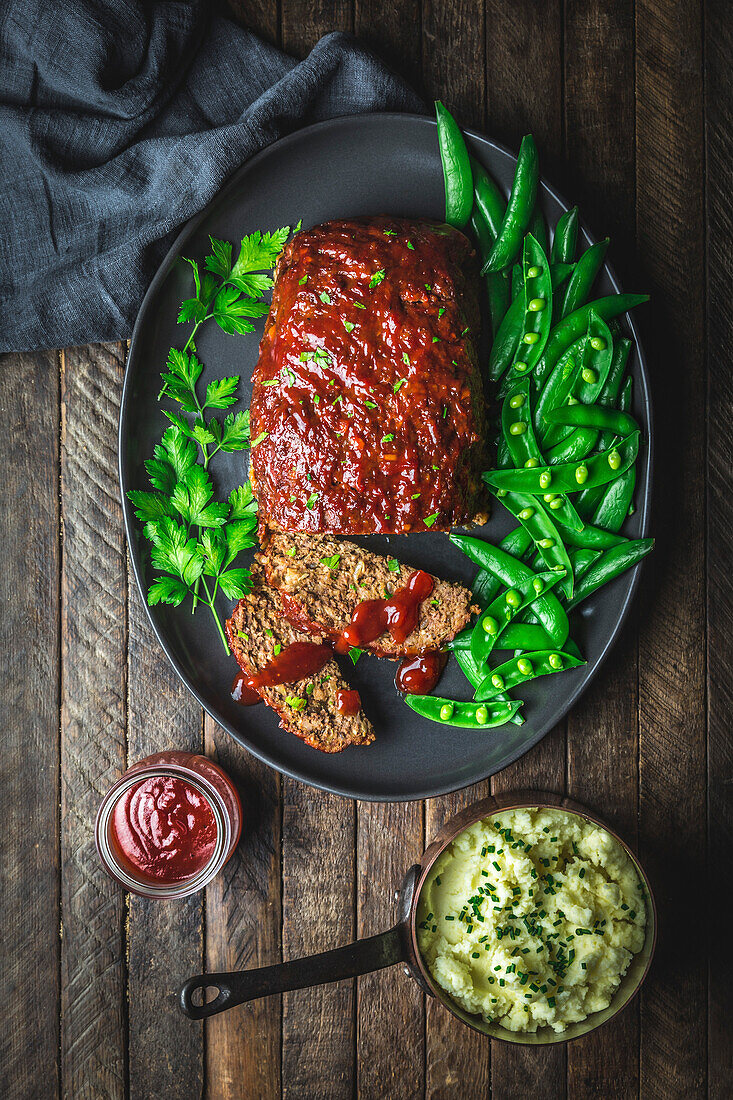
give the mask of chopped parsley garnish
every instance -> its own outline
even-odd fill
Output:
[[[387,561],[387,567],[390,572],[400,572],[400,565],[397,560],[393,558],[389,558]]]
[[[306,507],[310,510],[312,510],[315,504],[319,494],[317,492],[313,492],[309,497],[306,503]]]
[[[407,244],[407,248],[411,250],[414,250],[414,246],[412,242],[409,240],[405,243]]]
[[[348,651],[348,655],[354,665],[356,664],[363,652],[362,648],[356,647],[351,647]]]
[[[440,307],[438,313],[438,318],[442,317],[445,312],[445,307]]]
[[[389,442],[393,441],[395,437],[393,433],[388,433],[383,436],[381,442]]]
[[[399,392],[399,389],[408,381],[404,377],[395,382],[393,386],[393,391],[395,394]]]
[[[438,512],[436,512],[431,515],[425,518],[423,522],[426,526],[431,527],[435,522],[438,517]]]
[[[381,284],[385,277],[385,269],[381,269],[374,273],[370,280],[369,284],[369,288],[372,289],[376,287]]]
[[[337,553],[329,557],[325,557],[321,560],[321,564],[325,564],[330,570],[334,570],[339,567],[340,559],[340,554]]]
[[[291,557],[295,556],[297,551],[295,547],[291,547],[286,550],[286,554]],[[296,498],[291,498],[291,502],[292,501]]]
[[[282,645],[279,643],[275,643],[273,649],[274,655],[276,656],[280,654],[282,650]]]
[[[342,319],[343,325],[347,333],[351,333],[355,327],[354,323]]]
[[[293,709],[297,711],[303,710],[307,704],[307,700],[305,698],[294,696],[288,696],[286,699],[286,703]]]
[[[410,365],[410,358],[407,352],[403,352],[402,357],[403,361],[406,365]]]
[[[366,399],[365,403],[366,407],[371,408],[369,409],[377,408],[377,404],[374,402]]]
[[[299,280],[299,285],[305,285],[307,282],[308,277],[309,276],[305,275]]]
[[[331,298],[327,292],[323,291],[324,292],[320,292],[319,297],[322,303],[327,304],[332,304]]]
[[[363,310],[366,309],[366,305],[363,303],[356,301],[353,303],[355,307]]]
[[[261,443],[264,439],[268,437],[269,433],[267,431],[263,431],[253,440],[251,442],[250,447],[252,448]]]
[[[392,230],[386,229],[383,230],[384,235],[389,237],[394,236],[396,236],[396,232]]]
[[[412,494],[411,497],[412,500],[415,500],[419,498],[421,494],[418,492],[419,493]]]

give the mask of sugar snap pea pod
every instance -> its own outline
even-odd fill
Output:
[[[527,652],[518,658],[506,662],[492,670],[476,690],[474,697],[476,701],[487,701],[493,699],[498,693],[510,690],[519,685],[542,676],[578,667],[587,663],[565,651],[548,649]]]
[[[602,586],[637,564],[653,547],[654,539],[629,540],[604,552],[578,583],[575,593],[567,605],[568,611],[572,609]]]
[[[523,276],[522,265],[518,262],[512,266],[511,273],[511,294],[512,300],[514,299],[523,292]]]
[[[549,260],[550,253],[549,238],[546,220],[538,201],[536,202],[529,226],[529,231],[539,244],[545,254]]]
[[[563,578],[564,574],[546,571],[534,574],[531,578],[525,578],[498,595],[480,616],[473,628],[471,636],[470,651],[473,658],[479,664],[487,659],[495,645],[499,644],[503,630],[519,612],[536,601],[541,594],[549,590]]]
[[[523,651],[552,648],[552,640],[541,625],[514,621],[506,627],[496,648],[503,649],[519,650]],[[480,668],[479,683],[485,678],[485,668]],[[567,646],[568,638],[566,640],[563,646]],[[479,687],[477,682],[473,687]]]
[[[475,663],[468,649],[456,649],[455,653],[456,661],[471,685],[475,689],[485,676],[485,669]],[[520,726],[524,724],[524,719],[518,710],[509,719],[510,723]],[[511,703],[512,701],[505,692],[495,697],[495,702]]]
[[[547,567],[559,571],[564,570],[567,575],[564,581],[563,587],[568,597],[572,592],[573,585],[571,564],[560,532],[544,506],[536,497],[520,493],[515,493],[500,489],[492,490],[505,506],[528,530]],[[563,532],[570,529],[563,527]],[[482,476],[486,481],[486,473]]]
[[[570,345],[560,357],[540,390],[534,406],[534,419],[536,435],[544,451],[569,433],[547,423],[545,418],[549,411],[572,401],[595,400],[608,379],[613,361],[613,345],[609,328],[603,320],[593,309],[589,307],[585,332]]]
[[[597,443],[599,435],[598,430],[578,428],[562,439],[557,444],[545,450],[545,456],[549,465],[554,465],[567,462],[577,462],[584,458],[592,452]]]
[[[483,569],[490,571],[507,587],[514,587],[518,581],[534,576],[533,572],[522,562],[495,546],[471,536],[464,536],[451,533],[449,538],[462,552]],[[532,607],[538,619],[552,637],[554,645],[561,646],[569,634],[568,618],[554,592],[549,592],[538,597]]]
[[[629,375],[623,383],[619,397],[618,405],[620,410],[626,412],[631,406],[633,383],[633,378]]]
[[[592,524],[615,533],[619,531],[628,515],[629,509],[632,502],[636,479],[635,467],[631,466],[626,472],[608,485],[592,517]]]
[[[626,338],[615,339],[612,363],[608,376],[597,400],[599,405],[615,407],[616,405],[631,347],[631,341]],[[576,510],[586,519],[592,516],[605,492],[605,486],[583,490],[575,499]],[[597,440],[597,450],[605,450],[612,444],[615,434],[611,432],[601,432]],[[585,456],[578,453],[559,459],[561,461],[569,461]],[[546,453],[549,462],[553,461],[552,454],[553,448]],[[566,442],[571,443],[573,437],[569,437]]]
[[[649,295],[629,294],[615,294],[597,299],[590,303],[579,308],[559,322],[551,332],[543,354],[534,372],[537,385],[541,386],[564,352],[587,331],[589,315],[591,309],[606,321],[621,315],[636,306],[648,301]]]
[[[545,415],[545,421],[551,424],[569,425],[575,427],[585,428],[589,427],[608,431],[616,435],[625,436],[639,430],[639,425],[630,414],[598,404],[587,405],[578,403],[551,410]]]
[[[482,165],[471,155],[470,162],[473,177],[474,199],[474,206],[480,213],[492,237],[492,244],[499,234],[506,209],[506,202],[497,184]],[[486,257],[482,257],[485,261],[488,257],[488,251]]]
[[[482,270],[482,274],[492,271],[502,270],[510,265],[518,253],[535,205],[539,175],[538,154],[532,135],[526,135],[523,139],[519,151],[514,180],[501,228],[491,253]]]
[[[489,360],[489,378],[496,381],[511,364],[522,333],[524,314],[524,299],[522,294],[513,299],[492,344]],[[572,265],[566,264],[550,265],[550,275],[554,292],[568,277],[572,270]]]
[[[553,291],[549,263],[542,248],[531,234],[527,234],[524,241],[522,262],[523,280],[523,313],[522,328],[511,365],[502,384],[502,390],[511,388],[525,375],[532,371],[544,348],[551,328]]]
[[[502,431],[507,450],[514,466],[519,469],[543,466],[547,465],[538,445],[534,432],[529,379],[521,379],[513,392],[505,397],[502,408]],[[562,513],[563,522],[580,528],[584,523],[566,495],[552,491],[546,495],[551,499],[547,500],[551,512]],[[509,464],[500,462],[501,467]]]
[[[587,523],[581,531],[576,531],[571,528],[562,526],[560,528],[566,546],[585,549],[598,550],[605,550],[630,541],[622,536]]]
[[[484,608],[495,598],[501,587],[501,579],[493,572],[482,567],[474,580],[472,587],[472,592],[480,606]],[[532,540],[525,528],[519,525],[500,541],[499,548],[514,558],[521,559],[527,552],[532,544]]]
[[[435,104],[439,146],[444,178],[446,206],[446,223],[461,229],[468,223],[473,205],[473,181],[468,151],[462,133],[455,120],[439,100]]]
[[[493,699],[490,704],[469,703],[428,695],[405,695],[405,701],[408,706],[421,716],[444,725],[472,729],[491,728],[507,724],[523,704],[520,700],[504,702]]]
[[[577,491],[585,486],[590,487],[607,484],[627,470],[635,460],[639,449],[640,433],[635,431],[604,452],[590,457],[581,463],[564,463],[553,466],[488,471],[483,474],[483,479],[492,489],[506,489],[512,492],[536,496],[549,493],[569,493]]]
[[[573,207],[562,215],[556,226],[552,245],[551,258],[551,263],[573,263],[576,253],[578,230],[578,207]]]
[[[602,265],[610,241],[606,239],[589,247],[579,258],[566,288],[560,313],[562,319],[584,304],[587,300],[595,280]]]
[[[591,404],[597,400],[609,375],[613,359],[613,340],[608,325],[594,310],[590,308],[585,339],[582,344],[581,370],[572,375],[570,389],[566,400],[568,404],[576,403]],[[572,428],[549,424],[545,416],[550,408],[558,408],[561,402],[542,402],[545,386],[538,401],[538,405],[543,404],[540,423],[541,429],[540,436],[543,449],[549,449],[572,432]]]
[[[493,334],[496,334],[510,304],[509,283],[504,273],[491,273],[485,277],[485,283]],[[485,257],[489,252],[493,242],[492,234],[481,212],[474,206],[471,216],[471,226],[477,239],[481,256]]]
[[[599,557],[601,552],[583,548],[573,548],[568,550],[568,555],[571,562],[574,578],[579,578],[593,563]],[[530,560],[529,565],[535,571],[542,570],[544,562],[538,553]]]

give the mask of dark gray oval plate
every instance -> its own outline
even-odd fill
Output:
[[[177,257],[202,258],[208,249],[208,234],[236,242],[246,233],[303,222],[306,227],[329,219],[379,213],[444,218],[444,191],[434,120],[422,116],[380,114],[336,119],[306,128],[272,145],[240,169],[207,209],[186,225],[154,278],[137,318],[127,363],[120,422],[120,476],[127,534],[137,583],[145,594],[151,577],[148,547],[124,492],[129,488],[149,488],[143,464],[167,425],[157,398],[169,346],[183,346],[189,327],[176,325],[178,303],[192,292],[190,268]],[[636,585],[638,568],[607,586],[574,615],[573,634],[588,661],[583,668],[538,680],[523,690],[526,724],[476,732],[440,726],[414,715],[393,687],[393,663],[364,655],[354,669],[348,659],[344,667],[377,731],[374,745],[333,755],[321,754],[280,729],[275,714],[265,706],[241,708],[228,695],[237,665],[225,652],[209,611],[159,606],[148,609],[153,628],[175,670],[210,715],[247,749],[279,771],[335,793],[370,800],[410,800],[453,791],[499,771],[535,745],[569,710],[594,675],[618,633]],[[226,336],[213,323],[200,330],[197,348],[206,369],[202,380],[241,373],[241,408],[247,408],[261,330],[249,336]],[[447,578],[470,582],[476,569],[440,532],[370,539],[369,545]],[[648,380],[641,348],[632,324],[637,349],[633,359],[634,410],[648,443],[639,461],[635,512],[624,530],[631,538],[646,535],[650,498],[651,424]],[[468,134],[473,152],[508,192],[514,172],[515,156],[474,132]],[[245,459],[241,454],[218,456],[212,465],[215,483],[223,495],[246,478]],[[452,659],[439,685],[440,694],[469,699],[471,690]],[[549,186],[542,184],[542,201],[550,226],[568,206]],[[515,523],[500,507],[481,535],[495,542]],[[606,266],[599,280],[599,294],[619,290],[612,271]],[[224,620],[232,605],[224,598],[219,607]],[[592,242],[583,229],[580,244]]]

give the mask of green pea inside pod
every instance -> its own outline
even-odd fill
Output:
[[[501,393],[511,392],[520,378],[532,371],[542,353],[551,328],[552,316],[553,286],[549,262],[542,246],[529,232],[524,239],[522,267],[523,275],[523,321],[512,363],[504,378]]]
[[[468,729],[481,729],[494,728],[511,722],[523,704],[520,700],[501,700],[496,698],[482,703],[457,701],[430,695],[405,695],[405,702],[411,709],[421,716],[444,725]],[[441,716],[450,710],[450,715],[447,719]]]
[[[474,699],[478,702],[487,702],[496,696],[499,691],[492,678],[497,675],[501,680],[504,692],[534,679],[579,667],[586,663],[581,657],[577,657],[566,650],[539,650],[525,653],[520,658],[510,660],[492,670],[476,690]]]
[[[575,492],[584,487],[589,488],[606,484],[619,476],[635,462],[640,444],[640,433],[636,430],[608,451],[593,455],[582,463],[562,463],[552,467],[553,489],[566,494]],[[533,469],[511,469],[488,471],[482,478],[495,490],[507,490],[512,493],[529,494],[539,507],[538,497],[542,492],[540,479],[544,470],[540,467]],[[613,456],[613,462],[608,460]]]
[[[571,402],[575,404],[593,404],[597,399],[608,377],[613,359],[613,340],[609,327],[600,315],[590,308],[588,316],[587,332],[578,345],[572,345],[570,356],[576,365],[570,370],[560,359],[558,376],[553,372],[537,401],[535,415],[535,429],[543,454],[573,432],[572,427],[551,421],[547,416],[553,410]]]
[[[504,591],[500,592],[479,618],[472,630],[469,647],[472,659],[479,666],[485,662],[494,648],[502,645],[502,632],[513,619],[523,610],[531,606],[565,578],[565,572],[557,571],[547,571],[536,574],[518,562],[518,567],[511,572],[515,583]]]

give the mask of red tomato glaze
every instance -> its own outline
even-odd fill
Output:
[[[135,876],[154,884],[175,884],[191,878],[209,863],[216,846],[217,826],[210,804],[197,790],[182,779],[170,776],[156,776],[142,781],[129,788],[116,803],[111,818],[111,838],[121,863]]]
[[[354,610],[350,624],[343,632],[336,646],[338,652],[345,652],[351,647],[362,647],[376,640],[387,630],[397,643],[403,643],[416,627],[418,622],[420,604],[432,593],[434,585],[433,577],[421,570],[417,570],[410,575],[406,585],[395,592],[389,599],[369,600],[359,603]]]
[[[447,653],[433,652],[406,658],[399,666],[395,678],[395,685],[402,694],[428,694],[435,688],[445,667],[447,660]]]
[[[342,690],[337,692],[336,699],[336,708],[339,714],[346,716],[352,716],[358,714],[361,708],[361,700],[359,694],[356,690]]]

